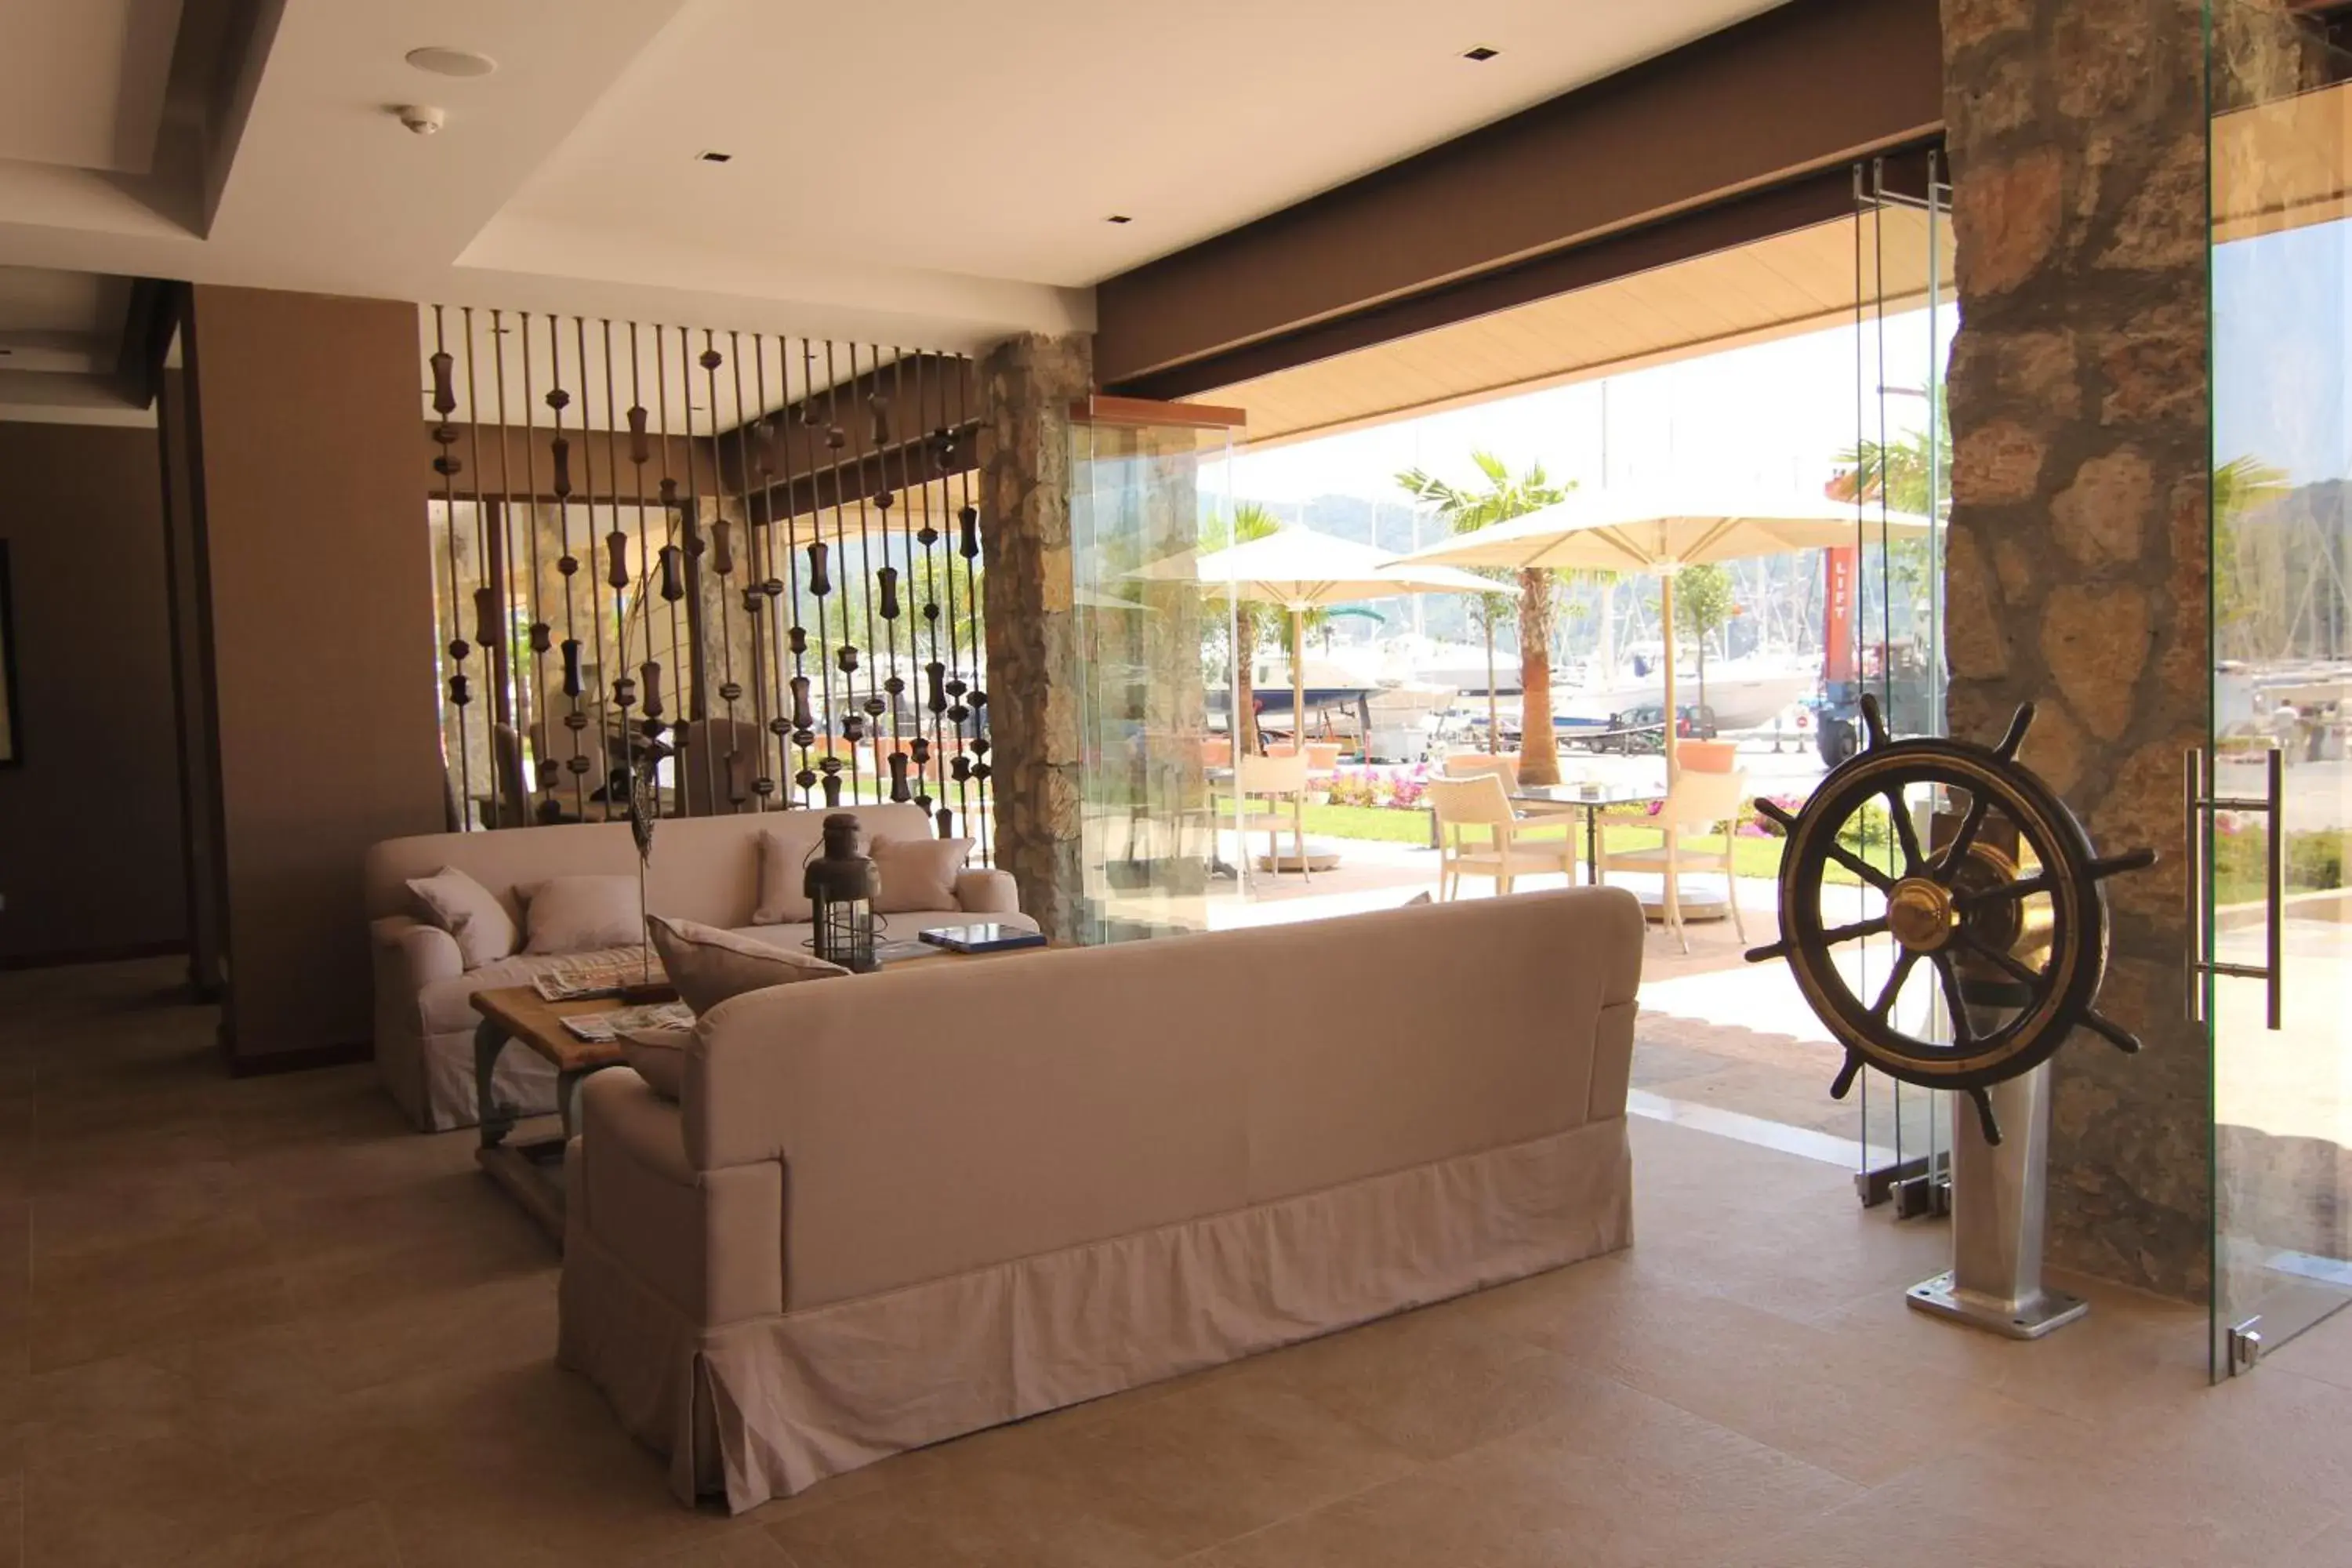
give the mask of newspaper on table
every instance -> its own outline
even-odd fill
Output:
[[[648,954],[645,949],[633,946],[564,955],[532,981],[534,988],[542,1000],[555,1002],[616,994],[625,986],[645,983],[662,983],[667,977],[658,957]]]
[[[562,1020],[567,1030],[582,1041],[591,1043],[609,1043],[632,1031],[667,1027],[690,1027],[696,1019],[693,1011],[680,1001],[648,1005],[619,1008],[612,1011],[568,1016]]]

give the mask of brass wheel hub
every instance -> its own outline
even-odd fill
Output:
[[[1900,945],[1914,952],[1927,953],[1940,950],[1950,941],[1956,923],[1951,892],[1928,877],[1907,877],[1897,882],[1888,896],[1888,926]]]

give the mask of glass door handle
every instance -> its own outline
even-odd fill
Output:
[[[2200,748],[2191,748],[2186,752],[2184,816],[2187,855],[2185,901],[2185,1015],[2192,1022],[2204,1024],[2208,966],[2205,946],[2208,925],[2207,886],[2210,843],[2206,752]]]
[[[2284,808],[2284,749],[2274,746],[2265,752],[2266,788],[2262,798],[2223,797],[2211,794],[2211,775],[2204,752],[2193,748],[2188,754],[2186,801],[2189,828],[2188,1013],[2191,1020],[2204,1022],[2203,985],[2206,975],[2263,980],[2266,986],[2267,1028],[2274,1033],[2284,1027],[2284,908],[2286,855]],[[2266,952],[2264,964],[2253,965],[2219,962],[2205,949],[2210,915],[2208,891],[2212,838],[2211,814],[2220,810],[2263,814],[2267,824],[2265,867]]]

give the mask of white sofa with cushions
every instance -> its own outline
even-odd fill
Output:
[[[635,875],[639,865],[628,826],[616,822],[415,837],[378,843],[364,859],[365,899],[373,944],[375,1061],[387,1089],[420,1128],[436,1131],[473,1124],[477,1121],[471,997],[478,990],[528,984],[560,956],[521,953],[467,970],[452,935],[421,920],[407,882],[454,866],[490,889],[521,926],[524,910],[515,890],[562,874]],[[782,946],[799,947],[811,934],[806,923],[754,926],[761,833],[778,834],[795,863],[817,847],[824,811],[793,810],[662,821],[656,831],[644,901],[652,912],[715,925]],[[1034,926],[1019,910],[1009,874],[969,866],[954,880],[955,907],[889,914],[891,936],[979,918]],[[495,1086],[500,1099],[533,1114],[553,1110],[553,1069],[532,1053],[511,1049],[499,1058]],[[869,839],[935,837],[931,819],[917,805],[856,806]]]
[[[930,964],[739,994],[698,1019],[675,1100],[625,1067],[585,1081],[581,1131],[569,1146],[559,1360],[597,1383],[629,1431],[667,1457],[677,1496],[719,1495],[738,1512],[892,1453],[1110,1393],[1624,1247],[1632,1231],[1626,1104],[1644,931],[1639,904],[1622,889],[1579,889],[1124,945]]]

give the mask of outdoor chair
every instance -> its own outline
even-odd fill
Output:
[[[1517,877],[1557,872],[1575,880],[1575,851],[1572,839],[1565,836],[1537,838],[1524,837],[1531,825],[1515,814],[1501,774],[1488,772],[1466,778],[1439,778],[1427,781],[1423,798],[1430,805],[1439,838],[1440,859],[1439,897],[1443,902],[1457,899],[1464,874],[1493,879],[1497,896],[1511,893]]]
[[[1520,758],[1517,753],[1460,752],[1448,754],[1444,761],[1443,771],[1445,778],[1464,779],[1487,774],[1499,775],[1504,781],[1508,794],[1518,787]]]
[[[1664,835],[1659,845],[1627,850],[1601,848],[1597,868],[1603,878],[1610,869],[1631,869],[1659,873],[1664,877],[1664,922],[1687,953],[1688,944],[1681,915],[1678,878],[1685,870],[1719,870],[1726,876],[1728,910],[1735,931],[1743,945],[1747,940],[1738,902],[1735,856],[1737,822],[1748,811],[1746,772],[1712,773],[1682,770],[1652,821]],[[1720,832],[1724,841],[1720,850],[1694,847],[1685,842],[1686,837],[1711,836]]]
[[[1304,835],[1304,813],[1308,785],[1307,757],[1295,754],[1287,756],[1244,755],[1236,759],[1235,785],[1244,864],[1249,863],[1248,834],[1259,830],[1267,831],[1269,867],[1279,871],[1278,833],[1286,825],[1290,830],[1296,858],[1302,876],[1311,882]]]

